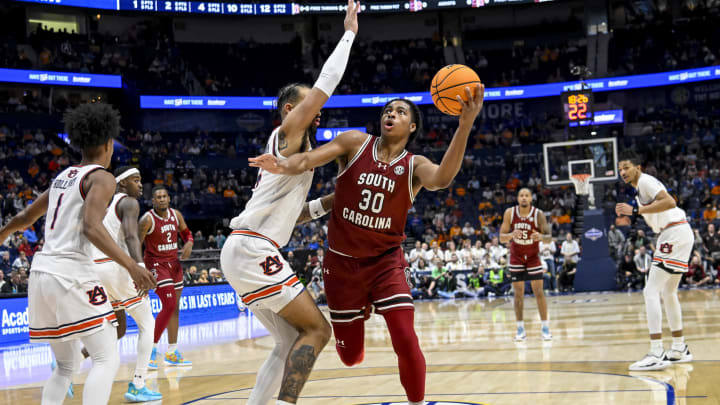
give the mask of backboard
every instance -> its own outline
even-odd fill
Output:
[[[591,183],[618,181],[618,171],[617,166],[618,162],[617,143],[616,138],[600,138],[598,139],[587,139],[543,144],[545,179],[545,185],[552,186],[573,185],[570,176],[583,173],[592,175]]]

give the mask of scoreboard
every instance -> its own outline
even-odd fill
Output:
[[[293,2],[279,3],[251,3],[207,1],[160,0],[13,0],[17,2],[34,3],[48,5],[78,7],[103,10],[154,12],[171,13],[204,14],[235,15],[280,15],[345,13],[346,5],[331,2],[323,3],[297,3]],[[435,10],[465,8],[475,8],[494,5],[500,5],[534,3],[555,0],[394,0],[371,1],[361,2],[361,12],[379,13],[398,12],[417,12],[425,10]]]
[[[561,101],[563,109],[563,113],[564,121],[572,126],[571,124],[582,125],[587,122],[592,122],[593,118],[593,94],[591,89],[583,89],[581,90],[561,92]]]

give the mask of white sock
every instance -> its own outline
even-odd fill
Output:
[[[673,337],[672,340],[672,349],[680,351],[684,350],[685,346],[684,338],[685,337],[682,336],[678,337]]]
[[[524,321],[520,320],[522,321],[517,321],[517,327],[520,328],[524,328]]]
[[[280,400],[277,400],[276,405],[295,405],[295,404],[288,402]]]
[[[541,322],[541,326],[544,328],[548,328],[549,330],[549,320],[542,320]]]
[[[133,317],[138,327],[137,356],[133,383],[139,390],[144,386],[144,377],[147,375],[148,365],[151,358],[153,343],[154,320],[148,299],[144,298],[140,304],[127,311],[129,315]]]
[[[138,389],[142,389],[145,385],[144,379],[142,376],[135,374],[133,380],[133,385]]]
[[[408,404],[411,405],[424,405],[427,403],[424,400],[423,401],[415,402],[409,401]]]
[[[167,353],[174,353],[177,349],[177,344],[169,344],[168,346]]]
[[[651,339],[650,354],[660,357],[663,354],[664,350],[663,343],[662,339],[653,339],[652,341]]]

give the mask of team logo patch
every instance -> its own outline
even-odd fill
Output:
[[[664,243],[660,245],[660,252],[665,253],[663,254],[668,254],[672,253],[673,247],[673,245],[668,243]]]
[[[96,286],[91,290],[85,292],[88,294],[90,304],[98,306],[106,303],[108,299],[107,295],[104,290],[103,286]]]
[[[590,241],[595,241],[603,237],[603,235],[604,235],[602,231],[596,228],[592,228],[587,231],[584,233],[585,238],[592,240]]]
[[[399,176],[403,174],[405,170],[403,166],[398,166],[394,168],[394,173]]]
[[[79,172],[79,170],[74,169],[68,172],[68,177],[70,178],[74,178]]]
[[[406,267],[404,271],[405,275],[405,278],[409,288],[412,289],[413,287],[411,280],[411,268],[407,267]]]

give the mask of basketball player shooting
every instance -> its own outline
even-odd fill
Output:
[[[178,258],[178,234],[182,237],[184,244],[181,254],[181,259],[186,259],[190,256],[194,240],[192,234],[180,212],[170,207],[170,197],[166,189],[162,186],[155,186],[152,191],[152,200],[153,208],[144,214],[140,220],[138,233],[141,241],[145,243],[144,261],[148,269],[151,269],[157,280],[156,292],[162,304],[162,309],[155,320],[154,335],[154,343],[150,357],[149,369],[158,369],[157,352],[157,345],[166,327],[168,331],[168,348],[165,354],[165,364],[172,366],[191,366],[192,362],[185,359],[179,351],[177,345],[179,326],[179,310],[184,276],[181,264]]]
[[[332,195],[304,203],[312,183],[313,171],[308,169],[301,172],[299,176],[280,175],[263,170],[259,171],[257,183],[244,211],[229,223],[233,231],[223,247],[221,254],[221,266],[229,282],[274,338],[275,346],[257,374],[256,383],[248,400],[250,405],[266,404],[279,389],[278,404],[295,404],[318,356],[330,338],[331,327],[278,249],[288,243],[296,222],[319,218],[332,208]],[[313,88],[299,84],[290,84],[280,90],[277,103],[281,118],[281,125],[273,131],[267,142],[267,153],[283,162],[310,150],[310,137],[314,135],[320,122],[320,110],[332,94],[343,76],[348,60],[352,43],[358,30],[357,14],[360,4],[349,0],[344,21],[345,33],[325,63]]]
[[[338,159],[340,168],[328,230],[329,250],[322,265],[328,304],[336,342],[336,349],[342,361],[349,366],[361,363],[364,356],[364,321],[368,318],[372,306],[385,318],[399,365],[400,378],[410,404],[424,404],[426,364],[414,330],[414,308],[406,271],[407,266],[401,246],[408,212],[421,189],[436,190],[447,188],[460,170],[470,132],[483,104],[484,86],[479,83],[474,89],[465,88],[468,103],[457,97],[462,109],[457,130],[440,164],[435,164],[425,157],[407,152],[405,148],[422,129],[422,118],[418,107],[409,100],[399,99],[391,100],[382,109],[380,138],[357,131],[347,131],[319,148],[284,159],[268,154],[249,159],[251,166],[279,175],[298,175]]]
[[[637,190],[637,207],[624,203],[617,203],[615,213],[619,216],[629,216],[634,227],[638,215],[642,215],[645,221],[657,235],[657,240],[652,263],[643,293],[645,301],[650,339],[650,351],[645,357],[629,366],[630,371],[640,371],[661,370],[673,363],[691,362],[693,357],[684,341],[681,309],[677,290],[683,274],[687,272],[694,242],[694,236],[684,211],[676,206],[676,202],[658,179],[642,172],[641,161],[634,153],[628,152],[622,156],[619,162],[619,171],[623,181]],[[661,297],[664,305],[672,337],[671,349],[665,352],[662,339],[662,318]]]
[[[526,336],[523,317],[525,282],[529,280],[536,299],[541,321],[541,332],[543,340],[550,341],[552,337],[549,327],[547,303],[543,290],[543,269],[541,260],[539,256],[539,241],[546,243],[552,242],[551,232],[543,212],[531,205],[532,201],[532,192],[527,188],[522,188],[519,192],[517,197],[518,205],[505,210],[500,232],[500,242],[505,243],[510,242],[510,259],[509,268],[511,275],[514,294],[514,307],[517,325],[516,341],[520,342],[525,340]]]
[[[42,193],[33,204],[27,207],[0,229],[0,244],[16,231],[26,228],[47,214],[45,225],[45,244],[42,251],[36,253],[31,267],[28,296],[29,330],[31,343],[48,342],[58,364],[43,388],[41,404],[46,405],[62,404],[73,374],[78,371],[82,358],[80,340],[87,349],[92,359],[92,367],[84,384],[83,405],[104,404],[108,402],[114,378],[120,363],[115,326],[116,318],[104,287],[98,277],[92,258],[93,245],[126,270],[139,289],[147,291],[155,285],[151,273],[141,266],[116,243],[103,224],[106,209],[115,192],[116,182],[114,176],[105,170],[110,164],[113,151],[113,138],[119,134],[120,115],[107,104],[97,103],[82,105],[66,113],[64,119],[70,143],[83,151],[80,165],[68,167],[53,180],[50,189]]]

